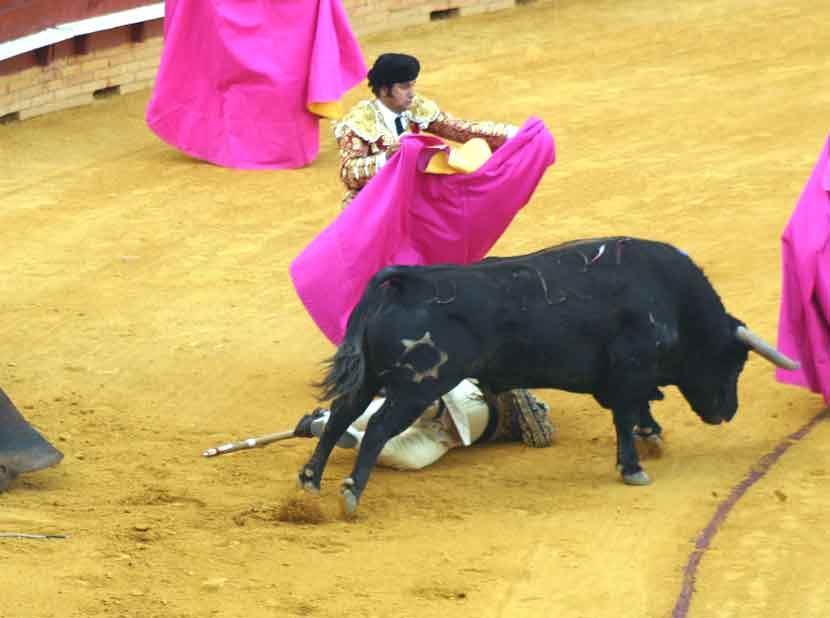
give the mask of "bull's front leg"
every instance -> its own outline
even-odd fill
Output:
[[[617,466],[625,483],[631,485],[645,485],[650,484],[651,480],[640,465],[638,456],[634,441],[634,427],[639,417],[639,410],[637,406],[617,406],[612,409],[617,441]]]
[[[638,420],[634,431],[635,445],[640,456],[644,458],[655,457],[661,457],[663,453],[662,427],[654,418],[651,413],[649,404],[645,403],[641,407]]]
[[[345,515],[351,515],[356,511],[359,500],[366,486],[375,463],[383,448],[389,440],[409,427],[423,412],[430,402],[404,402],[388,398],[382,407],[370,419],[361,443],[356,462],[351,475],[344,480],[341,489],[341,504]]]
[[[332,402],[331,413],[324,430],[309,461],[300,469],[298,483],[301,488],[310,493],[319,494],[323,472],[331,452],[339,439],[345,433],[347,428],[360,416],[371,401],[371,396],[365,393],[356,398],[354,405],[348,406],[342,397]]]

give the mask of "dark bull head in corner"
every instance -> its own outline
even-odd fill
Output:
[[[55,465],[61,461],[63,455],[56,449],[37,431],[27,422],[4,392],[0,388],[0,493],[6,490],[11,482],[21,474],[31,472]]]
[[[626,483],[640,485],[651,482],[641,467],[634,444],[635,435],[659,435],[660,427],[650,414],[650,401],[662,399],[661,386],[676,385],[703,421],[713,424],[731,420],[737,409],[737,380],[751,349],[782,367],[794,368],[798,365],[762,342],[727,311],[701,270],[682,252],[664,243],[627,238],[605,238],[572,242],[525,256],[488,259],[468,266],[389,267],[376,274],[350,317],[346,334],[322,383],[324,399],[332,399],[332,416],[309,462],[300,471],[299,482],[306,490],[318,493],[324,466],[335,443],[382,387],[386,388],[386,402],[369,422],[352,474],[343,483],[341,495],[346,512],[354,512],[377,457],[386,442],[416,420],[428,404],[453,388],[462,378],[476,378],[484,389],[496,392],[517,388],[551,388],[593,395],[601,406],[611,409],[617,437],[617,464]]]

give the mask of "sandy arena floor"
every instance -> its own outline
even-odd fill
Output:
[[[288,263],[336,213],[340,195],[334,139],[326,132],[320,157],[309,169],[243,173],[193,161],[162,144],[146,128],[142,116],[150,93],[140,93],[0,128],[0,227],[5,240],[0,275],[2,358],[0,383],[17,405],[67,456],[59,467],[21,478],[0,500],[0,531],[64,533],[66,540],[0,539],[0,617],[5,618],[164,618],[321,616],[630,618],[825,617],[830,613],[830,489],[830,424],[822,419],[802,440],[786,440],[824,408],[819,396],[774,382],[772,366],[753,356],[740,379],[741,409],[730,426],[706,427],[673,388],[655,409],[669,439],[666,457],[644,463],[655,482],[645,489],[623,486],[614,471],[614,434],[610,416],[587,397],[543,390],[560,432],[556,447],[534,451],[517,444],[459,450],[419,474],[376,469],[354,523],[340,519],[335,492],[352,464],[352,452],[337,451],[326,471],[318,524],[281,522],[279,509],[295,496],[295,476],[313,445],[300,439],[208,461],[201,450],[231,439],[288,429],[315,403],[310,383],[333,350],[307,316],[288,281]],[[730,310],[772,343],[776,338],[779,291],[779,237],[828,132],[830,55],[826,49],[830,4],[806,0],[700,0],[670,3],[641,0],[543,1],[500,13],[441,22],[407,32],[363,38],[366,59],[388,50],[416,52],[422,60],[421,90],[461,117],[521,122],[531,113],[544,118],[557,140],[559,160],[493,253],[513,255],[579,237],[620,233],[666,240],[686,250],[703,266]],[[726,514],[704,552],[694,555],[696,541],[734,489],[781,443],[791,446]],[[694,594],[682,592],[698,559]],[[363,86],[350,94],[349,103],[367,95]]]

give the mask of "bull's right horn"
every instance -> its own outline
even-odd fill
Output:
[[[779,367],[788,370],[793,371],[800,368],[800,363],[789,358],[767,343],[758,336],[743,326],[738,326],[735,333],[736,338],[758,353],[760,355],[774,364]]]

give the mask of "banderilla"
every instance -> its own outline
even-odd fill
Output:
[[[278,441],[289,439],[294,437],[298,437],[293,430],[264,435],[259,437],[248,438],[240,441],[225,444],[205,450],[202,455],[205,457],[212,457],[228,453],[255,448],[262,447]]]

